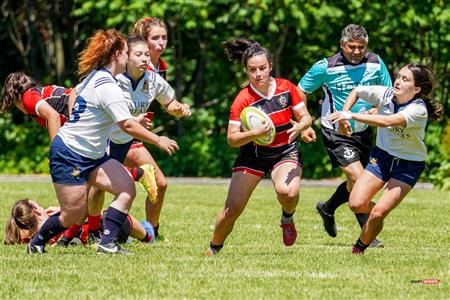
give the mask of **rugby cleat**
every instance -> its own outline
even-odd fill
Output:
[[[323,207],[325,203],[320,201],[316,203],[316,208],[323,221],[324,228],[327,233],[332,237],[336,237],[337,233],[337,231],[334,218],[334,214],[329,214],[325,211]]]
[[[358,255],[361,254],[361,255],[364,254],[364,251],[359,249],[355,244],[352,249],[352,254]]]
[[[370,243],[371,244],[367,247],[372,248],[384,248],[384,244],[381,240],[375,239]]]
[[[96,245],[100,244],[101,239],[101,235],[100,230],[96,230],[94,231],[88,231],[88,244],[91,245]]]
[[[105,244],[106,245],[99,244],[97,247],[96,253],[101,254],[114,254],[129,255],[133,254],[131,251],[127,250],[119,245],[117,242],[111,242],[113,243]]]
[[[282,228],[283,234],[283,241],[285,246],[291,246],[295,243],[297,236],[297,232],[294,223],[290,223],[286,224],[281,224],[280,227]]]
[[[151,223],[146,220],[145,220],[141,222],[141,224],[144,228],[146,232],[147,232],[151,239],[149,242],[150,243],[156,242],[155,241],[155,232],[154,228]]]
[[[72,238],[68,238],[64,233],[58,240],[56,243],[56,246],[63,247],[68,247],[70,244],[72,240]]]
[[[152,203],[156,203],[157,201],[157,186],[155,176],[155,169],[153,165],[147,164],[145,164],[140,166],[144,173],[138,181],[146,192],[147,192],[149,198]]]
[[[48,252],[45,250],[45,246],[37,245],[32,245],[30,242],[27,247],[27,253],[30,254],[43,254]]]

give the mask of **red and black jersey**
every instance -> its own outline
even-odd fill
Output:
[[[152,71],[156,73],[162,77],[163,79],[167,80],[166,75],[167,77],[167,65],[165,61],[163,59],[159,58],[157,65],[153,67],[154,66],[150,65],[148,66],[148,70]]]
[[[269,115],[275,126],[276,132],[275,140],[269,146],[256,146],[259,148],[273,148],[282,147],[288,145],[289,134],[287,132],[292,126],[289,121],[293,118],[292,110],[299,108],[304,105],[304,104],[294,85],[290,81],[279,78],[275,78],[275,89],[273,90],[273,94],[265,96],[250,84],[242,90],[235,99],[231,107],[229,120],[230,124],[241,125],[240,114],[244,108],[250,106],[256,107],[262,110]],[[250,148],[246,150],[254,149],[255,145],[254,143],[249,143],[241,147]]]
[[[43,126],[47,126],[47,121],[39,115],[38,110],[39,106],[45,101],[54,109],[60,114],[61,126],[65,122],[69,115],[68,107],[68,103],[69,95],[73,89],[69,89],[62,87],[53,85],[51,86],[35,87],[31,88],[24,92],[22,96],[22,101],[25,109],[28,115],[32,116],[39,124]]]

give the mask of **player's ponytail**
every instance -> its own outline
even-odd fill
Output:
[[[121,33],[114,29],[105,30],[98,30],[94,35],[87,40],[87,47],[79,54],[79,65],[77,73],[82,78],[86,77],[92,71],[106,66],[111,62],[113,54],[117,51],[124,50],[125,46],[125,40]]]
[[[23,243],[21,236],[20,230],[36,231],[38,222],[36,217],[33,212],[34,207],[32,203],[27,199],[23,199],[16,202],[11,211],[11,217],[6,221],[4,240],[4,244],[9,245]]]
[[[426,103],[428,114],[428,118],[432,120],[438,120],[442,117],[443,113],[443,105],[432,100],[432,95],[434,88],[435,82],[435,78],[433,72],[430,67],[417,63],[411,63],[406,66],[412,72],[414,80],[414,85],[422,89],[415,95],[422,99]]]
[[[256,41],[250,40],[243,38],[233,38],[222,42],[221,44],[224,49],[225,53],[230,61],[241,61],[244,67],[247,68],[247,61],[252,57],[263,54],[266,55],[269,64],[272,64],[272,56],[269,50],[263,47]]]
[[[34,79],[24,73],[25,72],[15,72],[10,74],[6,77],[5,82],[3,86],[1,98],[0,111],[2,113],[7,112],[11,107],[15,105],[16,102],[20,101],[23,93],[27,90],[37,85]]]

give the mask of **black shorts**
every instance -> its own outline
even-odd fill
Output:
[[[128,152],[133,142],[134,141],[130,141],[124,144],[117,144],[111,141],[109,141],[109,156],[114,159],[123,164],[124,162]]]
[[[332,163],[333,168],[340,166],[345,167],[356,161],[360,161],[363,166],[367,165],[372,147],[372,128],[368,127],[365,131],[355,133],[350,137],[338,134],[336,131],[322,127],[321,131],[324,144]]]
[[[236,159],[232,169],[233,173],[241,171],[262,177],[267,174],[280,165],[284,163],[294,163],[303,168],[302,154],[298,148],[297,143],[271,149],[268,147],[263,147],[266,148],[257,155],[258,151],[253,152],[242,151]],[[270,155],[269,151],[273,151],[273,153],[277,153],[277,155]],[[264,153],[264,155],[260,154]]]

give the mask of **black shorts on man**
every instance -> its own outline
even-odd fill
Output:
[[[363,167],[367,165],[372,147],[372,128],[368,127],[365,131],[355,133],[350,137],[338,134],[336,131],[322,127],[321,131],[324,144],[332,163],[333,168],[340,167],[338,166],[345,167],[354,162],[359,161],[362,163]]]

